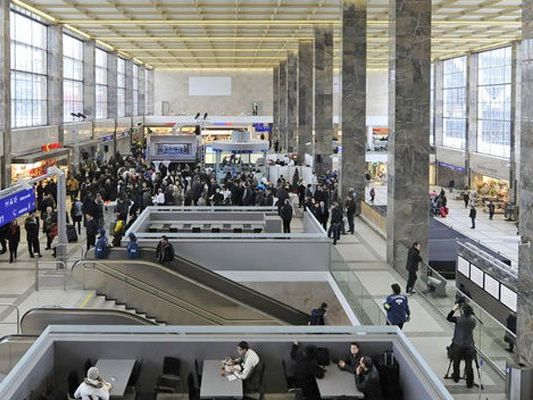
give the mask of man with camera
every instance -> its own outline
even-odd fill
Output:
[[[472,363],[476,355],[473,334],[476,324],[472,307],[468,303],[456,303],[448,315],[447,320],[455,324],[453,339],[449,351],[449,356],[453,363],[453,372],[452,377],[455,382],[459,382],[460,376],[460,364],[461,360],[465,360],[465,371],[467,387],[470,388],[474,386],[474,377]],[[453,314],[460,309],[460,316],[457,317]]]

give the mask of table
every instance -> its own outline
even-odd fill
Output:
[[[107,382],[111,383],[112,385],[110,392],[110,397],[121,397],[124,395],[127,385],[129,379],[135,363],[135,360],[121,359],[99,359],[95,366],[98,370],[101,377]]]
[[[351,398],[364,398],[364,395],[357,388],[355,384],[355,376],[350,372],[339,369],[336,364],[325,367],[326,371],[323,379],[316,379],[320,394],[322,399],[327,399],[345,396]]]
[[[213,398],[233,398],[242,399],[243,395],[243,387],[242,380],[237,379],[230,381],[225,377],[221,375],[221,360],[203,360],[202,381],[200,389],[200,399]]]

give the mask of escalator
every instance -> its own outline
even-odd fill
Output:
[[[163,265],[153,262],[156,254],[154,249],[142,248],[141,259],[128,261],[126,249],[111,249],[109,256],[106,260],[94,260],[94,252],[88,252],[86,259],[78,262],[73,268],[73,277],[84,285],[84,289],[91,289],[112,299],[169,324],[184,325],[302,325],[308,324],[309,316],[303,312],[272,298],[222,276],[188,259],[178,256],[170,263]]]

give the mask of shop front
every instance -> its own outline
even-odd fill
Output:
[[[69,166],[70,149],[61,147],[60,143],[50,143],[42,146],[40,151],[13,157],[11,167],[11,178],[12,184],[26,179],[33,178],[46,174],[49,167],[56,166],[68,174]]]
[[[459,166],[436,160],[436,185],[444,187],[452,187],[460,190],[464,188],[464,184],[466,180],[466,171],[464,166]]]
[[[488,213],[487,204],[492,201],[495,206],[495,213],[504,214],[509,201],[509,181],[488,176],[473,172],[472,175],[472,189],[476,194],[477,205],[484,208],[482,209]]]

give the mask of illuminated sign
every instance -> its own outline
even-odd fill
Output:
[[[9,195],[0,199],[0,226],[4,225],[23,215],[35,210],[36,206],[34,189],[30,188]]]

